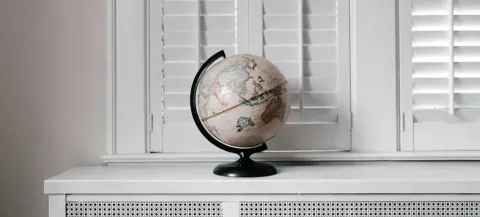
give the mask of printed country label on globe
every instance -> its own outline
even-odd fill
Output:
[[[286,121],[290,113],[289,91],[287,81],[281,72],[276,68],[274,64],[262,57],[246,54],[238,54],[218,62],[208,69],[201,77],[197,89],[197,110],[204,126],[211,135],[227,145],[238,147],[252,147],[260,144],[274,137]]]

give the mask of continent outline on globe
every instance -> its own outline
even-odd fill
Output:
[[[284,124],[290,112],[289,93],[287,86],[287,81],[281,72],[269,61],[261,57],[248,54],[238,54],[215,63],[215,64],[208,69],[206,75],[199,82],[197,94],[197,109],[202,122],[209,132],[211,134],[228,145],[239,146],[253,146],[265,141],[275,136],[278,129],[277,125]],[[228,141],[226,138],[231,138],[236,136],[239,138]],[[259,136],[254,134],[265,134],[265,136]],[[237,135],[231,135],[234,131]],[[239,112],[236,116],[234,111]],[[229,112],[231,115],[224,115]],[[247,115],[249,113],[254,115]]]

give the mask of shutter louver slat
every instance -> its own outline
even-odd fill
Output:
[[[415,79],[418,78],[446,78],[448,75],[446,62],[427,62],[421,63],[423,62],[416,62],[418,63],[413,63],[412,69],[413,73],[412,77]]]
[[[234,31],[235,19],[233,14],[231,15],[221,15],[217,16],[205,15],[201,15],[200,19],[201,29],[205,31]],[[196,26],[197,20],[194,13],[191,15],[174,15],[164,16],[164,24],[166,28],[171,28],[168,30],[175,31],[183,31],[194,30]]]
[[[202,31],[200,42],[202,46],[228,45],[231,45],[235,43],[235,31]],[[194,31],[172,31],[170,32],[165,32],[164,36],[165,45],[172,46],[195,45],[196,42],[195,33]]]
[[[303,53],[304,61],[320,60],[321,61],[334,61],[337,59],[336,46],[334,45],[304,45]],[[274,46],[264,46],[264,54],[266,58],[270,60],[275,62],[282,61],[296,61],[298,58],[298,51],[297,53],[298,48],[296,46],[286,45],[278,45]]]
[[[165,61],[167,63],[171,61],[182,61],[189,60],[196,61],[197,55],[197,46],[168,46],[168,45],[163,48],[164,51]],[[200,61],[205,61],[209,57],[217,52],[222,49],[229,53],[235,53],[235,45],[230,45],[226,46],[200,46]]]
[[[321,77],[332,77],[332,71],[337,71],[337,66],[336,61],[304,61],[303,70],[304,70],[303,74],[308,77],[309,76],[313,76],[313,75]],[[298,70],[297,63],[293,61],[288,62],[286,61],[284,62],[276,62],[276,66],[280,69],[279,70],[283,72],[286,77],[294,77],[298,74]]]
[[[297,29],[297,23],[296,14],[284,14],[280,15],[264,15],[264,26],[270,30],[284,29],[288,30],[289,29]],[[323,14],[321,15],[304,15],[303,18],[304,19],[303,26],[306,29],[315,29],[334,30],[336,27],[336,14],[329,15],[331,14]]]
[[[411,37],[412,55],[412,74],[413,114],[415,122],[454,120],[455,119],[473,121],[477,120],[480,116],[479,100],[480,96],[480,1],[474,0],[412,0],[412,33]],[[453,26],[452,40],[453,48],[449,51],[449,25]],[[453,74],[449,74],[449,61],[453,57]],[[449,11],[450,6],[453,14],[450,18]],[[449,108],[454,117],[449,117]],[[449,89],[453,87],[453,91]]]
[[[281,44],[285,45],[286,44],[296,45],[297,34],[297,30],[290,30],[279,29],[275,30],[265,30],[264,33],[265,45],[272,46]],[[306,44],[332,44],[336,43],[336,30],[319,30],[313,29],[315,30],[303,30],[303,42]]]
[[[197,13],[197,6],[194,0],[189,0],[191,1],[185,0],[164,0],[163,5],[164,9],[164,15],[182,15],[189,14],[193,15]],[[208,0],[208,3],[203,3],[200,5],[200,9],[201,14],[210,14],[215,15],[220,14],[232,14],[233,17],[235,13],[235,2],[231,0]]]
[[[298,1],[296,0],[263,0],[263,5],[264,5],[263,9],[265,14],[296,14],[297,12],[296,7],[297,9]],[[320,1],[316,0],[303,0],[303,10],[304,14],[334,13],[335,13],[336,9],[336,5],[338,3],[334,0],[324,0]]]

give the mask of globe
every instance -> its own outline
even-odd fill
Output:
[[[237,54],[218,61],[202,73],[196,85],[196,98],[195,102],[197,114],[203,127],[216,140],[224,145],[241,149],[246,149],[258,146],[275,137],[287,120],[290,113],[289,91],[286,78],[273,63],[262,57],[249,54]]]

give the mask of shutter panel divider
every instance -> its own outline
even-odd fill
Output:
[[[336,39],[337,51],[337,77],[336,86],[338,106],[337,119],[337,123],[339,127],[340,136],[338,142],[338,143],[342,145],[345,150],[351,150],[352,146],[351,137],[352,123],[351,100],[351,68],[350,64],[351,60],[350,55],[351,52],[350,47],[350,0],[338,0],[336,13],[337,21]]]
[[[150,106],[150,113],[154,116],[148,117],[151,118],[150,147],[150,152],[162,152],[163,146],[163,142],[162,137],[164,120],[163,116],[164,106],[163,102],[164,100],[164,79],[165,77],[163,53],[164,32],[163,25],[163,1],[150,1],[150,20],[149,24],[150,34],[149,38],[150,44],[150,62],[149,60],[150,68],[150,86],[149,96]]]
[[[236,17],[235,15],[236,21],[236,31],[235,29],[236,35],[236,53],[239,54],[245,53],[249,53],[249,10],[248,5],[249,7],[249,1],[247,0],[235,0],[236,10]]]
[[[449,93],[448,91],[449,106],[448,104],[449,115],[454,115],[455,113],[455,98],[454,87],[455,83],[454,72],[454,5],[453,0],[449,0],[448,5],[448,52],[449,58],[448,62],[449,84]]]
[[[413,99],[412,101],[413,93],[412,85],[415,75],[413,72],[412,55],[412,39],[413,35],[412,28],[412,0],[407,0],[405,1],[399,1],[399,26],[398,30],[399,38],[399,45],[398,47],[400,56],[399,61],[399,73],[401,78],[400,83],[400,111],[403,117],[404,118],[399,121],[404,122],[400,138],[400,151],[414,151],[413,128],[414,124],[413,117]]]
[[[151,88],[151,83],[149,82],[151,79],[151,63],[150,65],[151,59],[151,23],[150,25],[151,19],[150,13],[151,9],[151,2],[146,0],[145,5],[145,33],[145,72],[146,70],[145,77],[146,75],[145,84],[146,88],[145,93],[146,96]],[[145,152],[148,153],[152,152],[151,145],[151,136],[148,135],[153,131],[152,113],[150,105],[151,105],[151,97],[145,97],[146,103],[145,109],[146,113],[145,118],[147,127],[146,138],[146,148]]]
[[[249,22],[249,53],[260,56],[264,56],[263,41],[263,0],[254,0],[249,2],[250,5],[249,10],[250,17]]]
[[[303,86],[304,80],[304,74],[303,65],[304,61],[303,52],[303,21],[303,0],[298,0],[298,30],[297,29],[298,35],[298,76],[299,102],[299,109],[300,113],[303,113],[304,109],[304,84]]]
[[[198,69],[200,68],[201,54],[201,46],[200,42],[201,38],[200,38],[202,33],[201,26],[201,21],[200,17],[201,9],[200,1],[202,0],[195,0],[196,2],[196,33],[196,68]]]
[[[117,81],[114,85],[115,90],[113,98],[116,106],[114,111],[115,119],[114,133],[115,133],[115,154],[144,154],[146,151],[147,134],[146,109],[147,101],[145,98],[146,91],[145,84],[148,78],[146,75],[146,56],[147,54],[145,33],[146,29],[146,19],[145,12],[147,8],[145,1],[116,1],[115,6],[115,57],[115,62],[114,81]]]

